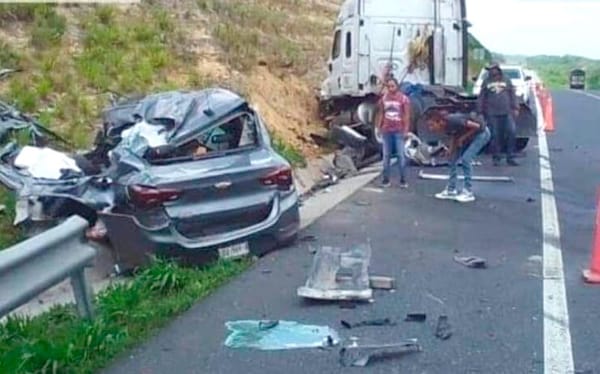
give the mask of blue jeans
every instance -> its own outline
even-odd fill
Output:
[[[494,160],[499,160],[502,147],[506,140],[506,156],[508,160],[512,159],[514,156],[516,140],[516,125],[512,115],[508,114],[509,115],[493,116],[488,117],[489,124],[492,129],[493,134],[492,147],[493,156]]]
[[[405,180],[405,170],[406,162],[404,150],[404,135],[400,132],[388,132],[382,134],[383,140],[383,178],[388,181],[390,177],[390,172],[391,158],[395,151],[398,158],[399,171],[401,180]]]
[[[490,130],[487,127],[485,130],[475,136],[469,144],[465,146],[464,151],[459,151],[457,156],[450,160],[450,166],[449,179],[447,187],[450,190],[455,190],[457,186],[457,169],[459,161],[461,161],[464,177],[464,188],[471,191],[472,183],[472,162],[474,158],[490,140],[491,136]]]

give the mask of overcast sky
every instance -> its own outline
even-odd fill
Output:
[[[489,49],[495,52],[507,54],[521,54],[534,55],[539,54],[562,55],[568,54],[600,59],[600,0],[467,0],[467,15],[473,26],[470,31]]]

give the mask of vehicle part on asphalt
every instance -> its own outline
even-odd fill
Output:
[[[450,338],[451,337],[453,333],[452,328],[448,321],[448,316],[444,315],[440,315],[442,316],[439,316],[435,331],[435,336],[440,339],[442,340],[446,340]]]
[[[436,145],[432,146],[423,142],[413,133],[409,133],[405,141],[405,157],[420,166],[430,166],[434,167],[439,166],[443,166],[448,164],[448,148],[443,144],[438,142]]]
[[[373,289],[377,289],[390,290],[395,288],[395,278],[391,277],[381,276],[370,276],[369,279],[369,283],[371,288]]]
[[[370,206],[371,204],[371,202],[367,200],[359,199],[357,200],[355,200],[354,203],[359,206]]]
[[[425,322],[427,317],[425,313],[408,313],[405,318],[404,321],[409,322]]]
[[[485,268],[487,267],[486,260],[482,258],[474,256],[454,256],[454,261],[470,268]]]
[[[224,343],[226,347],[235,348],[249,348],[261,350],[281,350],[303,348],[321,348],[330,347],[339,344],[340,339],[338,334],[335,330],[325,326],[305,325],[297,322],[280,320],[279,321],[242,320],[226,322],[226,326],[231,332]]]
[[[342,326],[349,329],[366,326],[395,326],[397,323],[388,318],[381,318],[377,319],[366,320],[354,323],[349,322],[345,320],[341,320],[340,322]]]
[[[315,254],[311,268],[305,285],[298,288],[297,292],[298,296],[311,299],[334,300],[371,300],[373,292],[370,287],[368,271],[371,255],[371,244],[355,245],[350,249],[344,249],[337,247],[321,247]]]
[[[419,352],[423,350],[417,339],[409,339],[403,342],[392,344],[360,345],[355,341],[350,345],[342,347],[339,352],[341,365],[347,367],[347,366],[364,367],[373,362],[378,360],[382,360],[394,358],[398,358],[408,353]]]
[[[508,182],[506,183],[514,182],[514,177],[498,176],[473,176],[472,179],[473,181],[494,182]],[[427,173],[422,170],[419,171],[419,176],[421,179],[440,180],[448,180],[450,176],[443,174],[439,174]],[[458,179],[460,180],[464,180],[464,176],[459,174]]]
[[[317,241],[317,237],[313,235],[305,235],[298,239],[298,242],[315,242]]]
[[[391,290],[395,288],[395,278],[391,277],[379,276],[369,276],[369,287],[373,289]],[[339,272],[336,276],[336,281],[340,282],[347,281],[351,280],[349,275],[345,275]]]

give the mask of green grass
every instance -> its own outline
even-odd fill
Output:
[[[298,9],[302,4],[295,0],[263,1],[259,2],[243,0],[197,0],[199,7],[215,17],[213,24],[212,33],[225,53],[227,63],[241,70],[250,70],[260,62],[264,62],[270,66],[292,68],[306,70],[306,64],[310,54],[321,57],[330,46],[322,44],[320,37],[328,34],[329,26],[316,22],[309,17],[297,16]],[[316,40],[306,40],[311,33],[317,35]],[[308,7],[303,12],[316,11]]]
[[[28,51],[16,51],[3,43],[0,47],[0,67],[17,67],[25,65],[24,72],[11,78],[4,98],[26,112],[38,112],[41,122],[68,138],[78,149],[89,146],[100,111],[107,103],[105,93],[110,90],[127,94],[147,92],[167,86],[169,79],[168,70],[183,65],[172,55],[178,33],[176,25],[167,12],[157,7],[144,6],[139,14],[124,15],[113,7],[103,6],[87,9],[78,20],[82,50],[73,54],[66,52],[63,40],[67,27],[66,19],[57,13],[55,7],[46,5],[42,6],[30,4],[0,8],[0,21],[18,20],[26,23],[30,36],[32,49]]]
[[[157,260],[154,264],[141,272],[130,283],[111,286],[96,297],[96,317],[92,322],[79,319],[72,306],[60,306],[34,318],[11,318],[0,327],[0,373],[91,373],[107,364],[114,357],[144,340],[156,329],[162,326],[174,316],[183,312],[231,278],[239,274],[250,266],[251,261],[220,262],[202,270],[180,267],[170,262]]]
[[[294,147],[286,142],[280,137],[272,134],[272,144],[274,149],[278,153],[288,161],[292,166],[297,167],[306,167],[306,160],[302,153]]]
[[[15,197],[12,193],[3,188],[0,188],[0,203],[5,207],[4,211],[0,212],[0,250],[8,247],[20,241],[24,236],[22,231],[13,225],[15,206]]]

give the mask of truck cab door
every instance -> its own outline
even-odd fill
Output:
[[[343,68],[342,49],[342,28],[336,28],[334,33],[334,37],[333,42],[331,53],[328,63],[329,78],[328,83],[329,87],[329,91],[332,96],[336,96],[339,95],[342,89],[342,72]]]
[[[359,91],[358,70],[358,32],[355,32],[353,27],[355,23],[353,18],[351,18],[346,20],[343,24],[341,38],[342,36],[342,65],[341,88],[344,94],[354,94]]]

